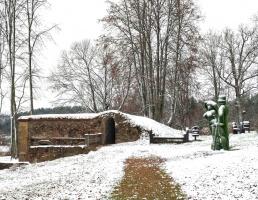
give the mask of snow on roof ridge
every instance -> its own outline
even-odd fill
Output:
[[[119,114],[124,117],[125,117],[129,124],[130,123],[134,127],[138,126],[142,128],[144,130],[148,131],[152,130],[154,134],[161,135],[176,136],[174,137],[182,136],[182,131],[174,129],[164,124],[158,122],[154,120],[147,117],[140,116],[128,114],[117,110],[107,110],[109,111],[105,111],[98,113],[89,113],[69,114],[53,114],[37,115],[23,116],[19,117],[19,120],[40,119],[90,119],[109,114]]]
[[[21,120],[36,119],[69,119],[87,119],[94,118],[100,116],[104,114],[113,113],[121,113],[120,111],[114,110],[107,110],[109,111],[105,111],[98,113],[79,113],[73,114],[75,113],[67,114],[52,114],[34,115],[22,116],[17,119]]]

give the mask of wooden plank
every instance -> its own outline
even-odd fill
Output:
[[[178,139],[184,139],[184,137],[162,137],[156,136],[152,138],[157,139],[173,139],[171,140]]]

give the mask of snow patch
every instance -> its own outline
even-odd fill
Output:
[[[258,134],[254,132],[243,134],[231,135],[230,140],[231,151],[211,151],[211,147],[212,136],[200,136],[198,141],[192,141],[188,143],[180,144],[150,144],[148,139],[141,139],[137,141],[106,146],[87,154],[68,157],[46,162],[32,164],[25,166],[0,171],[0,199],[93,199],[109,199],[112,191],[122,178],[125,160],[130,157],[139,157],[158,156],[164,158],[166,161],[161,167],[179,183],[189,199],[242,199],[246,200],[257,199],[258,195]]]

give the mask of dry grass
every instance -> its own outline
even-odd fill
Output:
[[[174,182],[172,178],[167,175],[159,166],[163,161],[161,158],[155,157],[151,157],[149,158],[130,158],[126,160],[125,174],[119,186],[116,187],[112,195],[112,199],[122,200],[135,199],[167,199],[171,200],[184,199],[185,195],[183,194],[179,185]]]

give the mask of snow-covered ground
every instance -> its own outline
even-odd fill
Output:
[[[1,146],[0,144],[0,152],[7,152],[11,149],[10,148],[9,146]]]
[[[117,144],[103,147],[98,150],[85,155],[79,155],[46,162],[32,164],[0,171],[0,199],[105,199],[109,199],[111,193],[115,185],[119,183],[123,175],[124,162],[126,158],[133,157],[159,156],[167,160],[161,167],[169,174],[181,185],[184,192],[188,195],[188,199],[249,199],[251,200],[258,199],[258,134],[254,132],[230,136],[230,151],[213,151],[210,149],[211,143],[211,136],[200,136],[197,141],[181,144],[149,144],[148,139],[141,139],[135,142]]]

